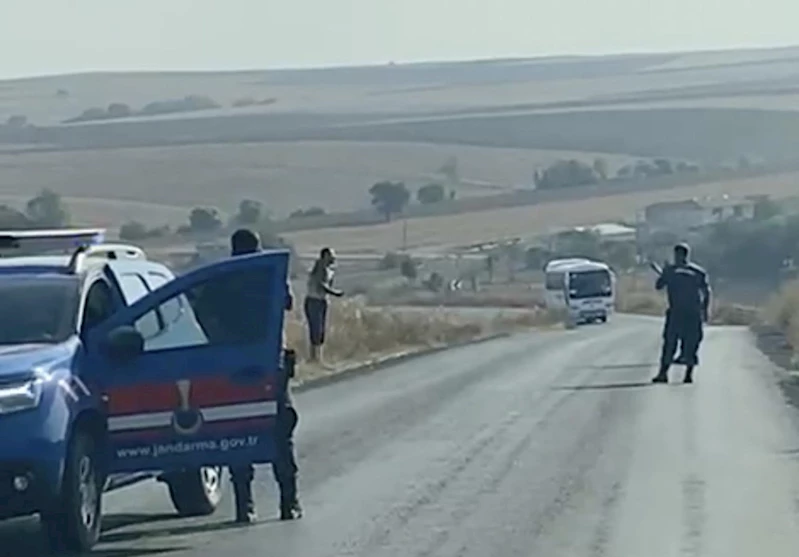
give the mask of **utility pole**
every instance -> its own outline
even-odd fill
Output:
[[[403,217],[402,230],[402,250],[403,252],[407,251],[407,217]]]

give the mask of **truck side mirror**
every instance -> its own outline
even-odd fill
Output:
[[[135,327],[129,326],[121,326],[111,330],[106,339],[105,346],[105,351],[109,358],[116,362],[122,363],[130,361],[140,356],[144,351],[144,339],[142,335]]]

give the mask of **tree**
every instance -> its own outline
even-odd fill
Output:
[[[609,175],[608,164],[606,160],[602,158],[598,158],[594,160],[593,169],[597,176],[603,181],[607,180]]]
[[[403,182],[382,181],[375,184],[370,188],[369,192],[372,197],[372,204],[380,213],[384,215],[387,221],[391,220],[392,216],[401,212],[410,200],[410,193]]]
[[[325,209],[318,207],[311,207],[306,209],[298,209],[292,212],[289,216],[290,219],[322,216],[326,214]]]
[[[779,205],[769,198],[765,197],[766,198],[761,198],[756,201],[753,208],[753,218],[756,220],[767,220],[780,214],[780,209]]]
[[[120,239],[127,241],[139,241],[149,237],[149,231],[143,223],[136,221],[131,221],[124,224],[120,227],[119,235]]]
[[[49,189],[44,189],[37,196],[28,201],[26,205],[26,214],[31,223],[36,226],[57,228],[69,225],[69,213],[60,196]]]
[[[189,216],[189,230],[192,232],[212,232],[221,228],[222,224],[221,220],[216,209],[210,208],[201,208],[197,207],[192,210]]]
[[[440,168],[439,173],[451,184],[457,184],[459,180],[458,159],[453,156],[448,158]]]
[[[108,106],[107,111],[108,117],[113,118],[126,118],[131,116],[133,112],[130,107],[126,104],[122,103],[113,103]]]
[[[408,257],[403,259],[400,265],[400,272],[402,276],[411,281],[416,279],[418,275],[418,269],[416,263],[412,259]]]
[[[596,184],[599,179],[593,167],[577,160],[563,160],[555,163],[548,167],[539,175],[537,187],[541,189],[555,189],[565,187],[575,187]]]
[[[238,212],[235,217],[235,223],[242,225],[249,226],[257,224],[261,220],[262,214],[262,204],[256,200],[244,199],[239,203]]]
[[[662,175],[668,175],[674,173],[674,168],[672,162],[669,160],[660,158],[653,161],[657,174]]]
[[[527,249],[525,253],[525,265],[528,270],[542,270],[546,263],[552,256],[546,248],[539,246],[532,246]]]
[[[431,183],[419,188],[417,192],[417,199],[421,204],[426,205],[438,203],[442,202],[445,198],[446,194],[446,190],[441,184]]]
[[[28,120],[26,116],[22,115],[14,115],[9,117],[6,123],[7,126],[16,129],[20,129],[25,128],[28,124]]]
[[[25,214],[13,208],[6,205],[0,205],[0,228],[11,230],[25,229],[31,227],[31,222]]]

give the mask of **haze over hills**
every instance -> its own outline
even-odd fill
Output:
[[[0,180],[0,199],[15,203],[42,187],[52,187],[76,204],[80,220],[141,219],[156,223],[203,203],[229,212],[243,196],[264,200],[277,216],[315,204],[333,211],[368,207],[367,189],[379,179],[402,179],[415,187],[438,178],[438,169],[448,157],[456,156],[463,166],[461,195],[492,193],[478,184],[507,189],[530,186],[534,169],[563,157],[593,159],[602,155],[614,164],[640,157],[670,157],[715,166],[746,157],[772,165],[789,165],[796,161],[794,145],[799,138],[799,47],[781,49],[473,61],[311,69],[228,72],[100,73],[27,78],[0,82],[0,121],[17,116],[0,130]],[[368,162],[362,156],[368,144],[372,156]],[[72,155],[57,154],[62,150],[84,152]]]

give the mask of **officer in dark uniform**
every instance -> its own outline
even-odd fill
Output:
[[[656,290],[666,289],[668,298],[668,307],[663,332],[663,342],[659,372],[652,380],[656,383],[666,383],[668,379],[668,371],[674,358],[679,343],[681,346],[681,354],[677,362],[686,364],[685,383],[693,383],[693,369],[698,363],[697,352],[703,336],[703,324],[707,321],[711,298],[711,292],[706,271],[689,260],[690,247],[682,242],[674,247],[674,264],[661,269],[656,284]]]
[[[283,363],[281,377],[278,386],[276,430],[276,453],[272,465],[274,475],[280,489],[280,520],[292,520],[301,517],[302,511],[297,494],[297,467],[293,441],[293,434],[298,421],[298,416],[294,406],[290,391],[290,379],[294,375],[295,353],[285,347],[285,333],[284,331]],[[252,464],[231,467],[231,477],[234,488],[236,516],[236,522],[250,524],[255,522],[257,518],[252,489],[254,474],[254,468]],[[239,229],[231,237],[232,256],[255,253],[261,250],[260,237],[248,229]],[[293,297],[289,283],[287,283],[285,306],[286,311],[293,309]]]

